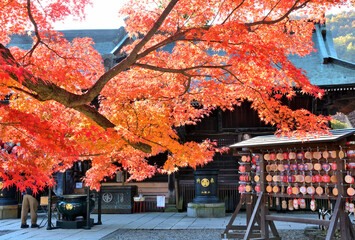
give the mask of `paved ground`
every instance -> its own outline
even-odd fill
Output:
[[[122,230],[118,230],[111,234],[101,239],[104,240],[135,240],[139,239],[160,240],[215,240],[221,240],[221,233],[223,233],[223,230],[211,229],[206,229],[202,230],[198,229],[180,230],[132,230],[124,229]],[[306,240],[308,239],[304,234],[303,230],[278,230],[279,233],[283,240]]]
[[[89,230],[81,229],[58,229],[46,230],[46,226],[39,229],[20,229],[20,219],[8,219],[0,220],[0,239],[11,239],[15,240],[28,239],[45,239],[47,240],[66,239],[77,240],[75,239],[133,240],[137,239],[142,240],[148,239],[151,240],[165,239],[172,240],[197,239],[206,240],[221,239],[221,234],[230,220],[231,214],[223,218],[193,218],[187,217],[186,212],[180,213],[161,213],[125,214],[102,214],[102,225],[96,225]],[[303,233],[304,229],[309,225],[294,223],[274,222],[277,228],[284,239],[306,239]],[[242,211],[238,216],[233,225],[246,225],[245,215]],[[298,214],[294,212],[291,216],[295,217],[299,215],[303,217],[317,218],[318,214]],[[45,214],[39,214],[38,224],[44,218]],[[97,221],[97,215],[93,213],[92,217]]]

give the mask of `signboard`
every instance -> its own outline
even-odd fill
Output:
[[[161,207],[164,208],[165,206],[165,196],[163,195],[161,196],[157,196],[157,207]]]

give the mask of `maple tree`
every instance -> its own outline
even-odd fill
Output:
[[[343,6],[352,1],[344,0],[171,0],[131,0],[120,11],[120,16],[127,17],[126,28],[130,36],[136,40],[124,49],[128,56],[118,64],[105,72],[100,55],[94,49],[92,39],[82,38],[68,42],[61,33],[53,30],[52,24],[73,15],[81,20],[84,16],[84,7],[89,4],[90,0],[2,0],[0,6],[0,96],[11,95],[9,105],[0,105],[0,137],[3,143],[10,142],[19,144],[12,152],[2,151],[0,155],[0,177],[4,179],[4,187],[14,184],[21,190],[28,186],[53,185],[52,173],[70,168],[74,162],[90,158],[93,167],[87,172],[84,181],[93,188],[98,188],[102,179],[113,174],[118,168],[114,163],[118,162],[129,172],[132,179],[142,180],[153,175],[158,171],[169,173],[186,166],[194,167],[211,161],[217,150],[212,142],[206,141],[202,143],[180,141],[174,128],[187,124],[194,124],[218,107],[231,110],[245,101],[250,101],[262,120],[277,127],[276,134],[305,137],[309,134],[321,134],[327,132],[328,117],[314,115],[303,109],[293,111],[281,103],[281,97],[293,98],[296,88],[303,94],[321,97],[323,93],[319,88],[310,84],[303,71],[293,66],[286,56],[290,54],[306,55],[313,51],[311,37],[315,19],[320,19],[324,11],[334,6]],[[29,30],[33,30],[33,45],[30,50],[6,47],[13,34],[27,34]],[[163,167],[149,165],[146,159],[161,152],[168,152],[168,157]],[[89,103],[99,94],[103,96],[98,110]],[[292,14],[304,14],[308,18],[294,19]],[[163,47],[173,43],[171,52]],[[201,107],[193,107],[191,102],[197,102]]]

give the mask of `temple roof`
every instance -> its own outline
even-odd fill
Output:
[[[324,25],[317,24],[313,37],[314,46],[317,51],[305,57],[293,56],[288,57],[295,66],[304,70],[311,83],[326,89],[330,87],[333,92],[335,87],[351,87],[351,90],[355,90],[355,63],[346,62],[338,58],[334,48],[331,32],[326,30]],[[61,31],[69,41],[76,37],[87,37],[92,38],[95,43],[94,47],[101,55],[108,54],[114,54],[118,57],[120,49],[128,43],[128,36],[123,27],[119,29],[93,30],[65,30]],[[17,46],[24,49],[30,49],[32,45],[32,37],[15,35],[7,46]],[[163,49],[169,52],[173,46],[169,45]]]
[[[306,72],[306,76],[308,77],[312,84],[319,86],[323,88],[326,86],[345,86],[350,84],[355,86],[355,63],[344,61],[338,58],[334,48],[333,39],[330,31],[326,31],[325,26],[316,25],[316,29],[313,35],[313,40],[314,46],[317,51],[311,54],[304,57],[294,56],[289,56],[289,58],[296,67],[301,68]]]
[[[125,32],[123,28],[118,29],[114,29],[82,30],[65,30],[59,31],[64,34],[64,36],[68,41],[72,41],[74,38],[81,37],[81,38],[85,37],[92,38],[95,43],[94,47],[101,55],[105,54],[109,54],[117,45],[122,39],[125,35]],[[6,46],[8,47],[12,46],[16,46],[23,49],[30,49],[32,45],[33,40],[32,40],[31,36],[23,35],[15,35],[11,37],[11,42]]]

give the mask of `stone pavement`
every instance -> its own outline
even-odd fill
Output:
[[[73,240],[80,239],[100,239],[120,229],[141,230],[195,230],[212,229],[219,230],[222,234],[232,215],[227,213],[227,216],[222,218],[192,218],[188,217],[186,212],[179,213],[151,212],[153,213],[131,214],[102,214],[102,225],[95,225],[90,230],[80,229],[57,229],[47,230],[45,226],[39,229],[31,229],[33,228],[23,229],[20,228],[20,219],[6,219],[0,220],[0,239],[11,239],[15,240],[28,239],[44,239],[48,240],[65,239],[69,239]],[[310,225],[294,223],[275,222],[277,229],[281,230],[286,229],[301,230]],[[293,217],[302,216],[300,217],[318,218],[317,213],[300,213],[294,212],[291,214],[286,214]],[[245,214],[241,211],[238,215],[233,225],[246,225]],[[38,220],[38,225],[46,214],[40,212]],[[98,218],[96,214],[90,215],[96,222]],[[28,223],[31,221],[28,218]]]

